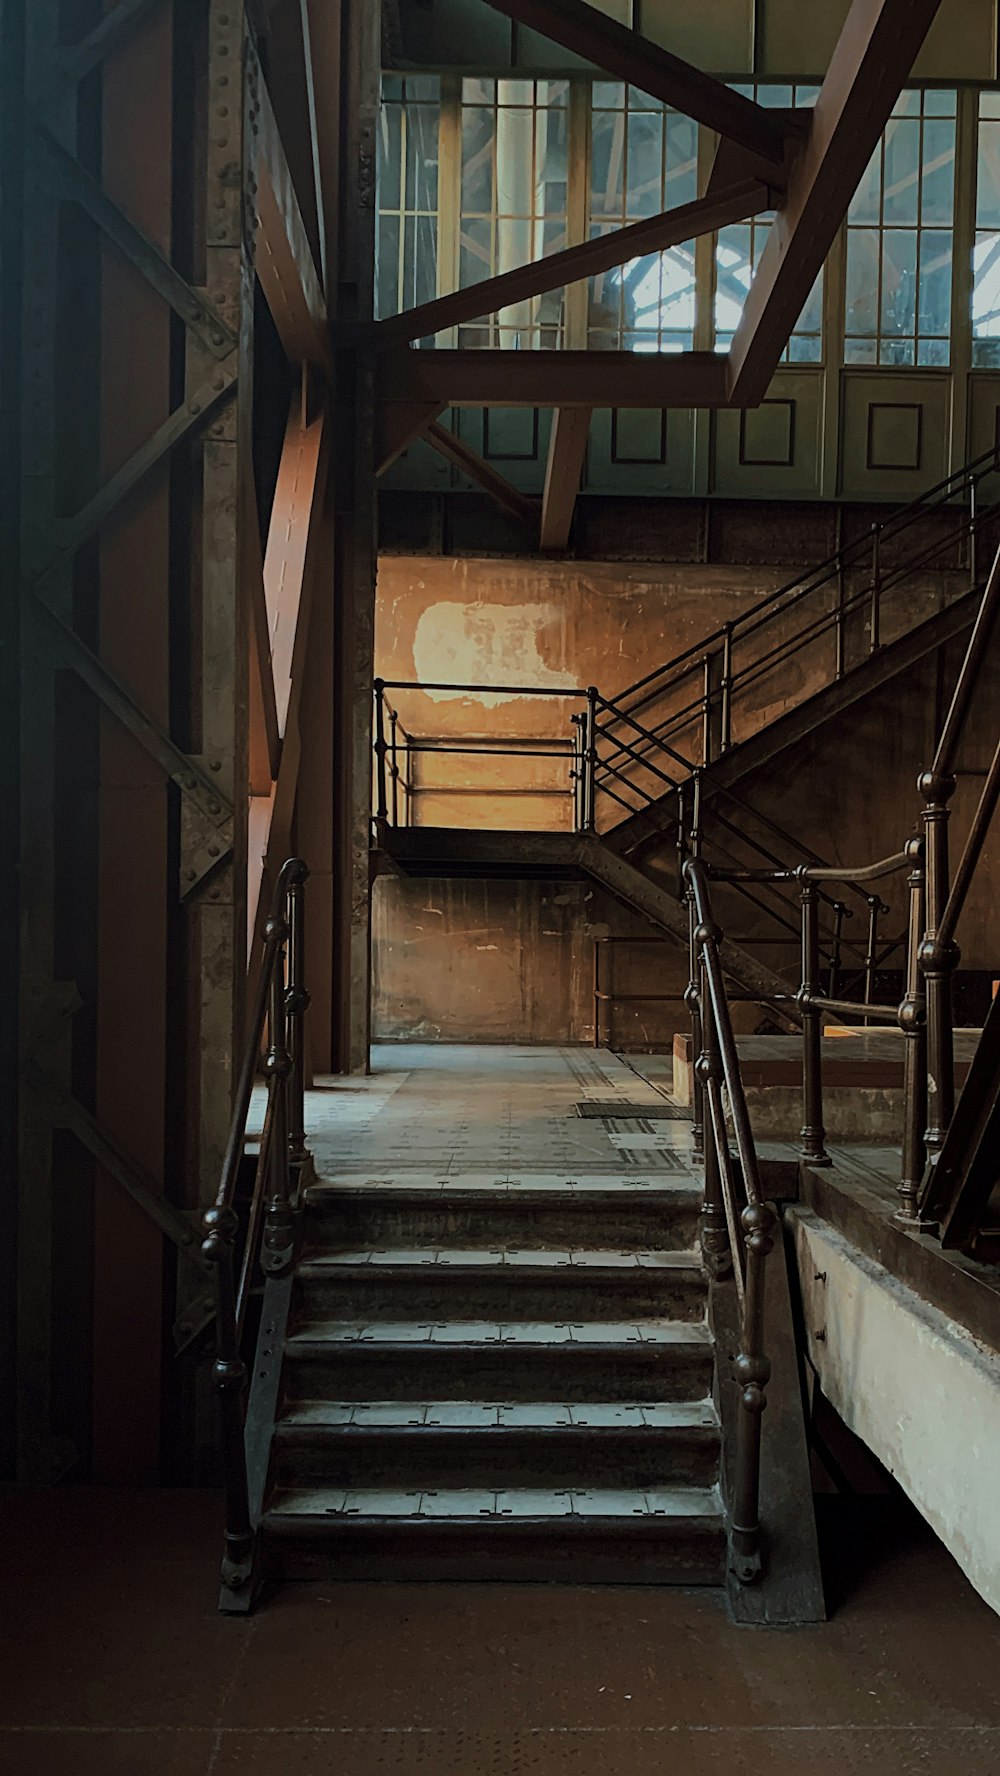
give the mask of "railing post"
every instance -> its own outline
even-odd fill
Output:
[[[920,965],[920,951],[925,919],[925,885],[924,840],[914,837],[905,846],[912,863],[908,885],[909,906],[907,964],[905,995],[899,1007],[898,1020],[904,1039],[903,1127],[900,1180],[898,1188],[899,1206],[893,1218],[898,1224],[911,1228],[927,1225],[919,1214],[918,1204],[926,1163],[925,1131],[927,1111],[927,1041],[926,1008]]]
[[[282,941],[275,959],[270,992],[268,1046],[264,1064],[271,1121],[268,1186],[261,1259],[262,1267],[270,1274],[282,1274],[291,1262],[294,1240],[294,1217],[291,1200],[289,1175],[288,1106],[288,1084],[292,1070],[292,1058],[288,1048],[286,1006],[286,942],[289,929],[283,920],[270,919],[265,929],[269,936],[276,929]]]
[[[600,1037],[600,990],[601,986],[600,975],[600,940],[595,937],[593,941],[594,946],[593,961],[594,1034],[593,1047],[598,1050],[601,1046]]]
[[[247,1593],[252,1577],[254,1544],[244,1446],[244,1401],[247,1371],[239,1351],[235,1288],[235,1241],[240,1221],[234,1208],[213,1206],[204,1212],[202,1254],[216,1271],[216,1353],[212,1373],[213,1385],[219,1399],[225,1519],[222,1581],[225,1592]]]
[[[596,829],[596,778],[597,756],[597,707],[599,694],[596,687],[590,686],[587,691],[586,734],[584,788],[584,830],[593,833]]]
[[[398,713],[394,708],[390,708],[390,766],[392,823],[395,828],[399,823],[398,786],[399,776],[398,753]]]
[[[386,823],[388,814],[387,797],[386,764],[387,745],[385,732],[384,684],[381,679],[375,679],[374,686],[375,738],[374,751],[376,763],[376,820],[380,823]]]
[[[741,1392],[741,1410],[739,1414],[730,1539],[730,1561],[735,1577],[742,1583],[750,1583],[761,1574],[759,1501],[761,1417],[766,1405],[766,1389],[772,1367],[763,1350],[765,1261],[773,1246],[774,1213],[768,1203],[750,1203],[740,1215],[746,1252],[746,1292],[742,1347],[733,1367]]]
[[[978,496],[978,478],[973,474],[970,483],[970,506],[968,552],[970,588],[975,588],[978,576],[977,518]]]
[[[872,525],[872,577],[870,593],[870,652],[874,653],[880,647],[880,618],[881,576],[880,553],[881,525],[876,523]]]
[[[802,983],[797,998],[803,1022],[803,1117],[801,1158],[812,1165],[825,1166],[832,1163],[825,1149],[822,1094],[822,1039],[821,1012],[813,1003],[819,992],[820,950],[819,941],[819,910],[817,887],[803,872],[800,876],[802,916],[801,938],[802,950]]]
[[[845,611],[846,590],[843,557],[841,552],[838,548],[837,563],[837,599],[835,633],[835,676],[838,681],[844,676],[846,662]],[[838,517],[838,526],[843,520]]]
[[[732,743],[732,689],[733,667],[733,623],[726,623],[724,627],[724,640],[722,664],[720,743],[720,751],[724,753],[729,749]]]
[[[573,799],[573,830],[577,833],[584,831],[583,802],[584,762],[584,729],[585,717],[582,713],[574,713],[570,718],[573,729],[572,744],[572,760],[570,771]]]
[[[676,864],[677,868],[676,889],[677,899],[683,899],[685,895],[684,877],[683,872],[687,854],[687,835],[685,826],[687,795],[687,785],[682,783],[678,785],[677,798]]]
[[[694,1065],[701,1085],[704,1170],[704,1195],[700,1225],[700,1245],[705,1266],[711,1276],[718,1278],[728,1273],[733,1263],[723,1194],[721,1158],[717,1146],[713,1116],[707,1110],[706,1103],[710,1081],[721,1082],[722,1068],[718,1039],[708,993],[705,963],[701,957],[700,925],[695,927],[695,942],[699,953],[697,994],[699,1002],[702,1050]]]
[[[957,785],[954,776],[931,770],[921,774],[917,786],[924,799],[925,866],[926,872],[926,931],[919,950],[919,962],[925,984],[927,1017],[928,1119],[926,1135],[927,1156],[932,1160],[940,1150],[954,1111],[954,1068],[952,1003],[952,978],[961,953],[954,941],[939,942],[937,932],[947,904],[950,885],[948,830],[950,814],[949,803]]]
[[[305,985],[305,884],[309,873],[303,862],[291,874],[288,890],[288,986],[285,996],[286,1027],[291,1064],[288,1092],[288,1160],[293,1167],[299,1168],[308,1158],[304,1124],[305,1102],[305,1063],[304,1018],[310,1004],[310,996]]]

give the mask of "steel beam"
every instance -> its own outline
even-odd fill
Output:
[[[794,132],[784,120],[640,34],[580,0],[486,0],[491,7],[520,24],[537,31],[616,78],[634,86],[736,142],[780,169],[784,165],[786,140]]]
[[[400,437],[400,415],[405,406],[415,418],[411,438],[447,406],[502,406],[614,408],[727,407],[730,403],[726,357],[709,351],[651,355],[612,351],[403,350],[380,359],[377,388],[379,401],[385,410],[380,419],[381,436]],[[415,414],[422,405],[427,415],[418,425]]]
[[[293,362],[315,363],[328,371],[331,363],[324,297],[267,89],[262,80],[260,85],[258,131],[258,231],[256,247],[256,271],[287,356]]]
[[[499,506],[528,526],[534,535],[539,519],[539,506],[537,501],[516,488],[476,451],[453,432],[435,422],[429,425],[423,435],[428,443],[472,480],[485,489]]]
[[[784,349],[940,4],[940,0],[853,0],[814,110],[812,129],[791,167],[786,198],[771,230],[742,312],[729,355],[732,402],[739,407],[754,406],[763,398]]]
[[[557,409],[553,416],[542,505],[540,544],[541,550],[565,550],[568,544],[573,515],[584,463],[591,422],[591,409],[583,407]]]
[[[758,178],[743,177],[696,200],[572,246],[374,323],[368,335],[379,351],[433,335],[462,323],[500,310],[536,296],[709,233],[773,207],[777,193]]]

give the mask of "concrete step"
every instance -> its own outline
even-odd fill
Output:
[[[606,1487],[712,1486],[718,1476],[720,1430],[711,1399],[651,1404],[607,1401],[567,1404],[558,1402],[380,1401],[305,1404],[288,1412],[276,1426],[271,1481],[280,1489],[319,1485],[350,1488],[394,1485],[408,1492],[443,1487],[549,1487],[563,1490],[584,1483]]]
[[[484,1322],[318,1321],[300,1328],[285,1341],[283,1373],[285,1402],[456,1399],[518,1402],[558,1400],[569,1403],[618,1398],[642,1402],[704,1399],[711,1387],[715,1352],[710,1334],[703,1323],[659,1319],[628,1322],[594,1321],[574,1323]]]
[[[411,1321],[486,1321],[503,1317],[523,1322],[649,1319],[695,1320],[705,1318],[707,1283],[699,1258],[687,1252],[630,1252],[619,1249],[425,1248],[404,1247],[329,1253],[299,1263],[292,1308],[295,1322],[332,1317],[370,1321],[388,1317]]]
[[[651,1174],[617,1183],[613,1179],[577,1180],[544,1187],[469,1188],[438,1181],[408,1185],[392,1180],[317,1184],[306,1192],[305,1251],[327,1251],[332,1244],[352,1250],[392,1246],[516,1247],[529,1249],[614,1247],[624,1251],[671,1249],[694,1250],[702,1195],[692,1172],[672,1174],[669,1184]]]
[[[438,1488],[430,1490],[321,1488],[278,1491],[261,1523],[265,1573],[272,1578],[303,1579],[487,1580],[634,1583],[721,1584],[725,1568],[725,1526],[718,1492],[713,1488],[644,1489]]]

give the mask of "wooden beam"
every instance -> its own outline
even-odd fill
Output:
[[[568,544],[572,519],[586,452],[592,410],[585,407],[557,409],[553,416],[542,505],[540,544],[541,550],[565,550]]]
[[[400,436],[399,404],[409,411],[413,427],[395,454],[447,406],[498,406],[616,408],[724,407],[730,405],[726,356],[710,352],[651,354],[610,351],[413,350],[405,348],[382,359],[378,368],[377,397],[380,404],[382,436]],[[415,415],[421,402],[428,414],[421,424]]]
[[[381,349],[420,339],[584,278],[590,277],[750,217],[774,206],[777,193],[759,178],[741,178],[729,186],[718,188],[692,202],[569,247],[375,323],[367,336]]]
[[[606,72],[656,98],[739,144],[780,168],[784,165],[788,126],[775,112],[763,107],[582,0],[487,0],[494,10],[542,34]]]
[[[278,730],[284,738],[293,680],[303,664],[301,650],[309,613],[306,608],[306,561],[313,540],[322,447],[325,429],[323,412],[310,423],[303,423],[298,395],[294,396],[280,462],[265,551],[263,574],[269,642],[269,669],[273,677]]]
[[[256,270],[285,352],[291,361],[314,363],[329,371],[331,359],[325,302],[267,89],[261,81],[258,129],[258,218]]]
[[[249,779],[251,796],[268,794],[280,762],[281,743],[270,658],[270,644],[259,523],[252,473],[248,468],[243,477],[243,520],[251,617],[249,652]]]
[[[428,426],[424,435],[428,443],[451,461],[465,474],[485,489],[499,506],[529,526],[534,534],[539,518],[539,506],[537,501],[516,488],[470,446],[453,432],[435,422]]]
[[[941,0],[853,0],[814,110],[812,132],[791,169],[786,199],[773,225],[743,309],[730,352],[730,380],[734,406],[753,406],[762,399],[784,349],[939,6]]]

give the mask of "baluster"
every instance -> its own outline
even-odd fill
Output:
[[[874,653],[880,646],[880,614],[881,580],[880,550],[881,538],[881,526],[877,523],[872,525],[872,577],[870,593],[870,652]]]
[[[740,1583],[750,1583],[759,1576],[761,1569],[759,1502],[761,1418],[766,1405],[766,1388],[772,1369],[763,1349],[765,1262],[773,1246],[774,1212],[767,1203],[751,1203],[743,1210],[741,1218],[746,1254],[746,1282],[742,1348],[734,1363],[734,1372],[741,1391],[741,1409],[738,1420],[730,1547],[731,1568]]]
[[[905,995],[899,1007],[898,1020],[904,1039],[903,1127],[900,1180],[898,1188],[899,1206],[893,1220],[910,1228],[925,1225],[917,1208],[926,1164],[925,1130],[927,1113],[927,1040],[926,1007],[920,964],[920,951],[925,919],[925,886],[924,841],[918,837],[907,841],[906,850],[912,862],[908,881],[909,913]]]
[[[293,1167],[299,1168],[308,1158],[304,1126],[305,1064],[304,1018],[311,1001],[305,985],[305,884],[309,873],[304,863],[299,863],[291,875],[288,890],[288,987],[284,1000],[291,1064],[288,1092],[288,1159]]]
[[[882,909],[879,896],[867,896],[867,903],[869,911],[867,942],[864,970],[864,992],[863,997],[865,1005],[870,1005],[873,999],[874,981],[877,953],[877,935],[879,916]],[[863,1021],[864,1027],[869,1027],[870,1021],[867,1015]]]
[[[585,719],[582,714],[573,714],[570,719],[573,727],[572,746],[572,761],[570,771],[573,800],[573,830],[577,833],[583,832],[583,724]]]
[[[950,884],[948,829],[950,816],[949,804],[956,787],[956,777],[932,771],[922,773],[917,786],[925,801],[924,811],[926,890],[926,931],[918,954],[925,985],[927,1021],[928,1123],[926,1134],[927,1153],[932,1160],[940,1150],[954,1110],[954,1077],[952,991],[953,974],[961,955],[954,940],[938,941],[937,933],[948,899]]]
[[[846,662],[845,613],[845,603],[846,593],[844,567],[842,554],[838,550],[837,561],[837,599],[835,633],[835,676],[838,681],[844,676]],[[838,524],[842,521],[838,517]]]
[[[685,893],[683,871],[686,858],[686,832],[685,827],[687,792],[687,786],[683,783],[678,786],[677,799],[676,868],[677,866],[676,894],[678,899],[684,899]]]
[[[288,1111],[288,1083],[292,1068],[292,1059],[288,1047],[286,1020],[286,943],[289,930],[284,920],[271,918],[265,929],[267,935],[278,935],[281,941],[274,960],[269,1006],[269,1037],[264,1069],[267,1080],[270,1123],[269,1172],[261,1264],[269,1274],[281,1274],[291,1262],[294,1237],[294,1221],[289,1188]]]
[[[251,1522],[244,1445],[246,1368],[239,1351],[236,1315],[235,1278],[235,1244],[239,1221],[234,1208],[213,1206],[204,1213],[202,1253],[216,1274],[216,1353],[212,1371],[213,1385],[219,1400],[225,1519],[222,1582],[227,1591],[238,1592],[248,1587],[252,1574],[254,1536]]]
[[[803,1117],[801,1157],[812,1165],[825,1166],[832,1163],[825,1149],[825,1131],[823,1125],[822,1083],[822,1039],[821,1012],[812,1002],[819,993],[820,952],[819,939],[819,909],[816,885],[800,871],[802,918],[802,984],[797,997],[803,1020]]]
[[[970,506],[968,551],[970,587],[975,587],[978,579],[977,515],[978,497],[978,477],[972,476],[970,484]]]
[[[596,780],[597,758],[597,707],[599,694],[596,687],[590,686],[587,691],[585,774],[584,821],[585,830],[592,833],[596,830]]]
[[[388,810],[387,802],[386,761],[387,746],[385,732],[384,699],[384,683],[378,678],[374,683],[375,715],[375,727],[376,733],[374,749],[376,764],[376,818],[379,823],[386,823]]]
[[[689,1012],[691,1028],[691,1063],[692,1133],[695,1153],[704,1153],[704,1127],[705,1121],[704,1092],[699,1070],[702,1048],[701,1005],[698,988],[698,959],[695,932],[697,924],[693,891],[688,889],[685,895],[688,912],[689,942],[689,981],[683,997]]]
[[[392,823],[394,827],[398,826],[399,805],[398,798],[399,769],[398,760],[398,713],[394,708],[390,708],[390,752],[391,764],[390,768],[391,788]]]
[[[828,997],[836,998],[841,964],[843,927],[846,909],[844,903],[837,901],[834,904],[834,925],[833,940],[830,955]]]
[[[731,623],[727,623],[724,628],[724,642],[722,666],[720,751],[726,752],[732,744],[732,688],[733,666],[733,627]]]

